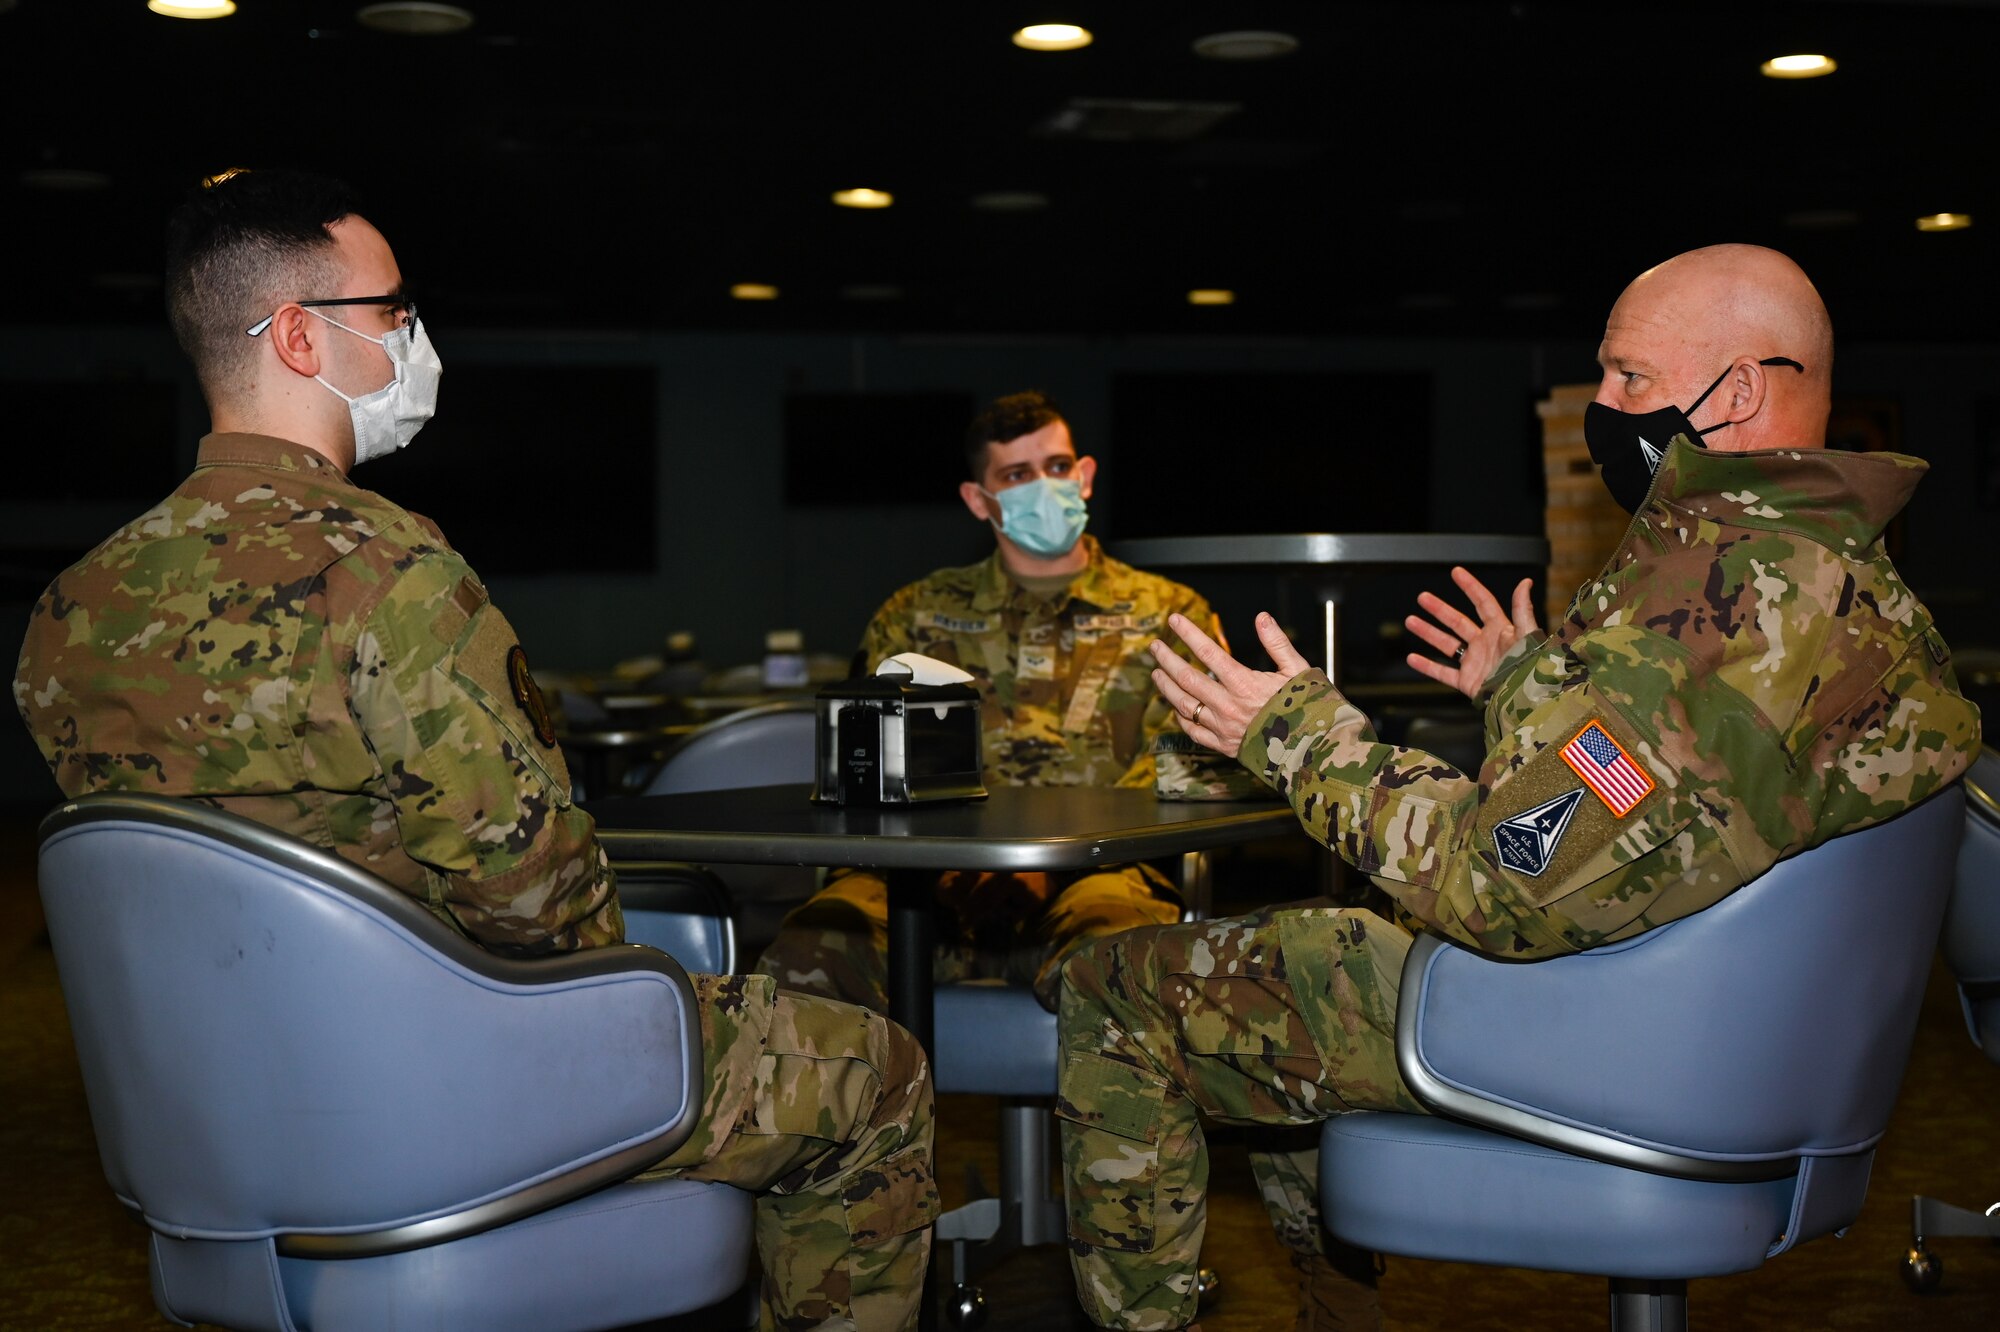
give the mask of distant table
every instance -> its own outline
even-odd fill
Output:
[[[1249,566],[1312,573],[1323,609],[1323,661],[1329,678],[1338,679],[1337,611],[1347,575],[1361,568],[1421,565],[1548,565],[1549,545],[1543,537],[1456,533],[1307,533],[1198,536],[1138,539],[1117,543],[1114,556],[1142,568]]]

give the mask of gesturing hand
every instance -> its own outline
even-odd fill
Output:
[[[1469,597],[1480,618],[1478,622],[1427,590],[1418,596],[1419,607],[1437,620],[1437,625],[1414,614],[1405,618],[1406,628],[1450,660],[1441,662],[1412,651],[1405,660],[1421,674],[1474,698],[1497,662],[1520,637],[1536,633],[1539,628],[1530,596],[1532,579],[1523,578],[1513,591],[1511,619],[1503,613],[1496,599],[1481,581],[1464,568],[1455,566],[1451,571],[1454,582]]]
[[[1247,726],[1277,691],[1308,665],[1268,613],[1258,613],[1255,623],[1257,635],[1279,670],[1271,672],[1253,670],[1240,663],[1184,616],[1170,615],[1168,625],[1189,648],[1201,666],[1191,664],[1158,639],[1149,647],[1158,665],[1151,675],[1162,695],[1180,716],[1182,727],[1196,742],[1233,758],[1238,754]]]

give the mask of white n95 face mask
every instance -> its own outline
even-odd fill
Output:
[[[405,448],[435,412],[442,369],[441,361],[421,323],[392,330],[378,339],[313,310],[308,311],[332,325],[383,347],[394,368],[394,379],[380,389],[351,398],[317,375],[315,380],[348,404],[353,427],[356,465]]]

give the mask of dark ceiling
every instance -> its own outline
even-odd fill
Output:
[[[437,328],[865,330],[962,333],[1594,337],[1610,299],[1636,270],[1694,244],[1745,239],[1785,248],[1819,280],[1844,339],[1991,341],[2000,220],[1996,199],[2000,6],[1903,0],[1651,5],[1412,0],[1383,3],[725,3],[466,0],[477,21],[456,36],[392,37],[357,23],[358,0],[241,0],[235,18],[193,23],[149,15],[141,0],[0,0],[0,88],[11,324],[157,323],[160,222],[177,189],[200,174],[233,165],[310,165],[354,180]],[[1292,33],[1299,49],[1276,60],[1225,62],[1196,56],[1195,38],[1237,28]],[[1081,52],[1029,54],[1007,40],[1022,22],[1084,23],[1098,39]],[[1831,77],[1782,83],[1758,75],[1760,60],[1803,50],[1838,60]],[[895,207],[875,213],[833,207],[829,192],[858,184],[894,192]],[[1092,127],[1185,130],[1205,105],[1216,120],[1189,138],[1096,138]],[[969,201],[992,191],[1039,192],[1045,209],[987,212]],[[1975,215],[1970,231],[1920,234],[1915,217],[1947,209]],[[1190,308],[1189,287],[1233,288],[1233,306]],[[731,283],[775,283],[775,302],[732,301]],[[1077,99],[1156,106],[1068,113]]]

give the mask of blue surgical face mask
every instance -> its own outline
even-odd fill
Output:
[[[1078,480],[1043,477],[998,492],[981,491],[998,503],[1002,514],[996,528],[1024,551],[1043,559],[1064,556],[1076,545],[1087,523],[1087,508]]]

